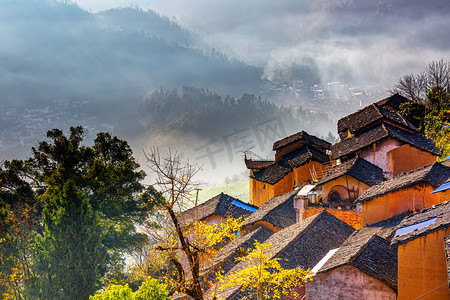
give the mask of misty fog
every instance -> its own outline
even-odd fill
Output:
[[[378,1],[234,1],[214,1],[144,0],[128,1],[79,0],[75,1],[33,0],[5,0],[0,2],[0,114],[0,160],[11,159],[15,155],[26,156],[30,148],[45,137],[45,130],[57,127],[67,130],[69,126],[84,125],[95,136],[96,131],[109,131],[130,142],[141,165],[145,165],[144,150],[157,146],[177,150],[193,162],[204,165],[202,180],[211,184],[220,184],[226,176],[242,173],[245,169],[241,156],[243,151],[249,149],[264,158],[272,158],[271,146],[274,141],[301,130],[323,137],[335,135],[337,119],[387,95],[389,90],[402,75],[422,70],[429,61],[449,57],[450,42],[448,35],[450,5],[445,1],[388,0]]]

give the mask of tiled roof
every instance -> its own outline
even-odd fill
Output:
[[[396,93],[396,94],[390,96],[384,99],[377,102],[375,103],[378,105],[384,107],[389,106],[398,111],[400,110],[400,105],[408,101],[408,99]]]
[[[256,207],[247,203],[241,201],[228,195],[222,193],[197,206],[187,210],[180,213],[180,219],[185,223],[189,223],[200,220],[203,220],[213,215],[218,215],[224,217],[231,217],[236,218],[249,215],[252,212],[248,210],[241,207],[246,206],[250,206],[255,209]],[[244,205],[234,205],[232,202],[235,201]]]
[[[261,169],[265,168],[274,163],[274,161],[258,160],[245,159],[245,162],[247,169]]]
[[[383,182],[370,188],[357,198],[356,202],[359,203],[364,202],[400,189],[411,186],[420,182],[427,182],[435,188],[439,186],[450,177],[450,168],[438,162],[436,162],[407,173],[403,173],[392,179]]]
[[[238,263],[236,259],[243,256],[250,251],[254,246],[255,241],[262,243],[270,237],[274,233],[263,226],[261,226],[256,229],[244,235],[237,238],[234,241],[230,242],[223,248],[214,255],[211,261],[205,262],[201,267],[201,274],[207,275],[208,273],[211,280],[212,278],[213,280],[214,274],[209,274],[213,271],[217,271],[219,267],[221,271],[225,274],[231,269]]]
[[[290,269],[300,266],[306,269],[310,269],[330,250],[338,247],[355,231],[352,227],[325,211],[321,211],[323,212],[294,224],[274,234],[264,242],[272,245],[267,254],[271,258],[281,258],[280,263],[283,268]],[[239,292],[240,286],[226,291],[221,296],[227,299],[240,299],[245,293]],[[246,267],[249,262],[243,261],[238,264],[230,270],[230,273]]]
[[[405,216],[404,214],[360,229],[352,234],[326,262],[318,271],[317,274],[325,273],[337,268],[347,265],[350,265],[355,267],[395,289],[397,284],[397,251],[390,248],[390,241],[397,225],[398,225]]]
[[[383,170],[362,158],[356,155],[356,157],[338,165],[337,165],[327,172],[327,174],[316,184],[320,185],[324,184],[342,176],[348,175],[370,186],[376,185],[384,180]]]
[[[447,267],[448,277],[449,285],[450,283],[450,235],[444,239],[444,244],[446,255]]]
[[[255,224],[257,222],[264,221],[269,223],[273,225],[278,228],[284,228],[290,226],[296,222],[296,212],[294,208],[294,198],[297,192],[298,191],[293,191],[272,198],[265,203],[256,211],[249,216],[247,218],[243,223],[242,226],[243,227]]]
[[[416,128],[404,117],[398,113],[378,105],[379,104],[374,103],[358,111],[343,118],[338,121],[338,132],[339,134],[347,132],[347,130],[354,134],[371,126],[379,122],[383,119],[394,123],[411,131],[418,132],[417,128]]]
[[[450,202],[447,201],[423,210],[411,215],[403,220],[397,228],[396,234],[392,240],[391,245],[395,246],[402,244],[440,229],[450,226]]]
[[[325,154],[312,148],[307,147],[303,147],[285,156],[280,160],[272,164],[267,167],[253,173],[253,176],[256,180],[274,185],[288,174],[293,171],[293,169],[305,164],[311,160],[316,161],[320,163],[324,163],[329,161],[329,157]]]
[[[345,139],[337,144],[332,145],[331,149],[333,158],[336,159],[352,154],[373,144],[389,137],[397,140],[403,143],[408,144],[417,148],[431,153],[435,155],[440,155],[439,151],[432,141],[418,134],[412,133],[382,122],[376,126],[367,131],[361,133],[356,136]]]
[[[292,135],[275,142],[273,145],[273,149],[274,151],[284,147],[295,142],[300,141],[304,141],[306,145],[316,146],[317,147],[321,149],[325,150],[329,149],[331,145],[330,143],[326,141],[309,134],[304,131],[300,132]]]

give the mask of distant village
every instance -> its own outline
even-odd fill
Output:
[[[113,133],[116,125],[110,121],[102,120],[95,112],[90,101],[86,100],[79,100],[57,99],[45,106],[32,108],[23,108],[7,106],[0,104],[0,148],[4,153],[8,151],[15,154],[20,153],[25,153],[39,141],[45,139],[45,133],[49,130],[55,128],[67,129],[74,124],[81,125],[91,132],[102,131]],[[306,86],[300,81],[296,81],[280,84],[265,79],[260,86],[260,93],[264,99],[270,99],[275,103],[290,107],[300,107],[316,112],[319,106],[326,105],[330,108],[327,112],[330,118],[335,119],[358,107],[372,101],[378,96],[386,93],[386,88],[379,86],[353,87],[339,82],[332,82],[323,87],[317,85],[311,86]]]
[[[80,124],[91,132],[100,131],[114,132],[114,125],[102,121],[92,113],[89,113],[91,102],[84,100],[74,100],[61,99],[52,101],[52,104],[47,106],[29,109],[21,109],[14,107],[7,107],[4,105],[0,105],[0,150],[5,151],[16,151],[27,150],[36,145],[38,141],[45,139],[45,133],[49,130],[56,128],[66,129],[75,124]]]
[[[228,217],[245,217],[239,237],[214,255],[213,264],[223,270],[225,278],[245,266],[236,259],[247,255],[254,241],[271,245],[270,258],[280,258],[283,267],[289,269],[300,266],[313,271],[312,280],[295,289],[286,299],[450,299],[450,159],[437,161],[440,154],[433,142],[420,135],[417,129],[399,113],[399,106],[408,99],[396,94],[363,108],[337,121],[339,141],[333,144],[302,131],[274,142],[275,157],[271,160],[255,160],[245,156],[245,163],[250,173],[250,204],[222,193],[202,204],[181,213],[182,219],[209,223],[224,222]],[[223,291],[217,296],[226,299],[242,299],[246,293],[238,286]],[[201,266],[202,276],[213,276],[210,266]],[[207,298],[217,291],[207,291]]]

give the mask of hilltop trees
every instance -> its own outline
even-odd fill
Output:
[[[405,75],[399,80],[392,92],[399,92],[410,99],[400,106],[401,112],[408,120],[420,130],[422,134],[433,141],[441,152],[442,157],[446,158],[450,153],[450,117],[449,113],[450,107],[450,64],[442,59],[437,61],[432,61],[422,73],[418,74]]]

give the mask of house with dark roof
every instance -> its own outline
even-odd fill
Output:
[[[327,152],[330,148],[331,144],[303,131],[285,138],[274,143],[273,148],[275,152],[275,161],[271,162],[257,160],[245,159],[246,166],[250,171],[250,203],[260,206],[273,197],[288,192],[292,191],[295,186],[305,182],[319,179],[326,172],[329,159]]]
[[[296,223],[296,212],[294,208],[294,198],[298,191],[292,191],[272,198],[261,206],[261,207],[246,218],[242,224],[241,235],[251,231],[260,226],[263,226],[269,229],[273,232],[277,232],[295,223]]]
[[[449,277],[448,276],[449,272],[446,247],[450,233],[450,202],[446,201],[411,215],[403,220],[398,227],[392,240],[391,246],[397,248],[398,258],[398,299],[450,299]]]
[[[410,211],[414,212],[442,202],[443,196],[436,193],[432,195],[432,191],[443,184],[450,176],[450,167],[443,163],[436,162],[408,173],[402,174],[392,179],[380,183],[372,187],[357,198],[356,203],[362,204],[362,226],[370,225],[397,215]]]
[[[408,99],[396,93],[388,97],[377,102],[375,103],[378,105],[395,112],[399,112],[401,104],[402,104],[408,101]]]
[[[272,245],[267,254],[271,258],[279,258],[281,266],[285,269],[291,269],[299,266],[305,269],[312,269],[320,260],[324,256],[331,250],[337,248],[353,233],[354,229],[342,221],[325,211],[319,214],[296,223],[274,234],[263,243],[268,244]],[[218,296],[224,299],[230,300],[241,299],[246,295],[245,291],[242,291],[240,285],[223,291],[219,291]],[[231,273],[244,268],[248,266],[249,262],[243,260],[233,267],[229,272]],[[304,293],[304,288],[298,288],[296,292]],[[207,298],[215,291],[208,291],[206,296]],[[300,297],[304,296],[301,293]]]
[[[354,208],[354,201],[362,194],[371,187],[380,183],[384,180],[383,170],[364,159],[357,156],[349,160],[335,166],[331,169],[328,172],[317,184],[321,189],[321,196],[323,204],[329,207],[339,207],[349,209]]]
[[[196,221],[203,221],[207,223],[218,223],[229,217],[235,218],[246,217],[259,208],[223,193],[220,194],[199,205],[179,213],[179,219],[185,224],[192,223]]]
[[[336,160],[344,161],[357,155],[363,158],[382,169],[385,173],[387,177],[394,177],[403,172],[408,172],[433,162],[440,153],[431,140],[419,135],[418,130],[405,118],[397,112],[397,108],[402,99],[395,95],[391,97],[372,104],[358,111],[343,118],[338,121],[338,131],[341,141],[331,146],[332,158]]]
[[[308,282],[306,286],[306,299],[396,299],[397,283],[397,252],[390,247],[390,242],[397,226],[406,215],[401,215],[373,225],[362,228],[356,231],[337,249],[330,250],[312,270],[314,274],[313,280]]]
[[[363,193],[372,186],[378,184],[384,180],[383,172],[380,168],[357,156],[356,157],[335,166],[312,188],[312,192],[305,196],[302,192],[308,185],[302,188],[294,199],[294,207],[297,212],[297,219],[303,219],[309,217],[318,213],[325,209],[336,217],[340,219],[356,229],[362,228],[361,213],[353,202]],[[319,194],[319,201],[316,199]]]

